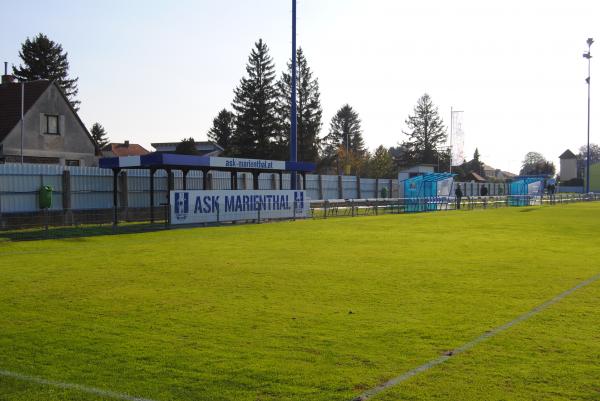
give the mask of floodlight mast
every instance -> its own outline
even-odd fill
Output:
[[[296,0],[292,0],[292,59],[291,90],[291,118],[290,147],[290,162],[297,162],[297,105],[296,101],[297,89],[297,61],[296,54],[297,56],[296,43]],[[291,189],[295,190],[297,186],[297,176],[294,170],[291,177]]]
[[[590,193],[590,98],[591,76],[591,46],[594,42],[593,38],[588,38],[587,41],[588,47],[588,51],[582,56],[588,60],[588,76],[586,80],[588,87],[588,100],[587,109],[588,113],[587,118],[587,143],[586,166],[586,193]]]

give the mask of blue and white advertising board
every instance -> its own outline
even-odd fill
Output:
[[[309,216],[309,202],[305,195],[305,191],[293,190],[178,190],[170,192],[171,213],[170,220],[173,225],[236,221],[246,220],[304,218]]]

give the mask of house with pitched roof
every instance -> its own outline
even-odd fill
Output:
[[[13,77],[5,73],[0,84],[0,163],[23,163],[54,164],[77,166],[97,166],[97,148],[89,132],[56,83],[45,80],[30,81],[21,83],[15,81]]]
[[[151,153],[142,146],[138,144],[131,143],[127,140],[123,143],[110,143],[102,147],[101,151],[103,157],[113,157],[136,156],[141,156]]]

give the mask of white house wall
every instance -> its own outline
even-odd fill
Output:
[[[97,165],[94,146],[78,119],[62,96],[55,84],[49,86],[32,107],[26,113],[24,119],[23,156],[56,158],[60,159],[60,164],[64,164],[66,160],[79,160],[81,166],[93,166]],[[2,142],[4,155],[21,156],[21,127],[18,123]],[[46,114],[62,116],[59,120],[59,127],[60,135],[50,135],[42,133],[42,116]]]

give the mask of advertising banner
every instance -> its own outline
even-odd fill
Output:
[[[304,191],[294,190],[178,190],[170,192],[171,213],[170,220],[172,225],[224,222],[247,220],[280,219],[304,218],[309,216],[309,203]]]

